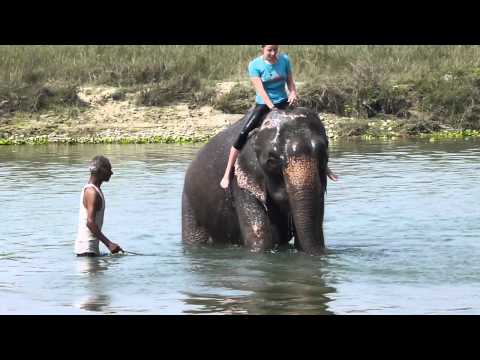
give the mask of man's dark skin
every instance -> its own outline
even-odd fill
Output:
[[[94,188],[87,187],[84,192],[83,204],[87,210],[87,226],[94,236],[98,238],[110,251],[113,254],[124,251],[119,245],[109,240],[102,232],[94,221],[96,214],[102,207],[102,199],[101,197]],[[101,185],[104,181],[108,182],[113,174],[111,164],[99,168],[96,173],[92,173],[88,182],[89,183],[94,185],[100,189]]]

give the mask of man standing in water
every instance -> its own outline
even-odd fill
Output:
[[[90,164],[90,178],[88,182],[82,189],[80,199],[80,205],[79,220],[77,236],[75,243],[75,253],[79,256],[100,256],[99,245],[100,240],[110,251],[113,254],[123,251],[119,245],[110,241],[101,231],[103,223],[105,207],[105,199],[103,193],[100,189],[101,185],[104,181],[108,182],[113,173],[110,161],[105,156],[97,155],[92,160]]]

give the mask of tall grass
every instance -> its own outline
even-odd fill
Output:
[[[235,45],[213,45],[111,46],[98,45],[84,46],[4,46],[0,47],[0,80],[9,83],[32,83],[55,80],[81,84],[88,83],[105,84],[109,83],[142,84],[186,74],[208,80],[232,80],[243,79],[247,76],[246,69],[249,61],[259,54],[259,46]],[[395,81],[406,81],[441,73],[480,69],[480,46],[411,46],[397,45],[393,46],[373,45],[354,46],[350,45],[321,45],[315,46],[285,45],[280,48],[289,54],[294,68],[296,78],[300,81],[308,81],[313,78],[337,77],[351,74],[358,62],[366,62],[386,73]]]
[[[408,108],[432,112],[457,122],[470,118],[473,122],[480,99],[480,46],[396,45],[387,46],[379,45],[282,45],[280,49],[290,55],[296,80],[305,84],[305,92],[300,94],[306,103],[319,109],[355,116],[371,116],[381,112],[408,117]],[[212,82],[248,79],[246,68],[250,60],[259,54],[259,46],[243,45],[212,45],[110,46],[96,45],[86,46],[9,46],[0,46],[0,101],[30,94],[34,88],[50,87],[51,92],[56,87],[72,88],[84,84],[105,84],[124,87],[154,84],[161,89],[179,89],[185,93],[185,87],[172,85],[179,79],[185,84],[194,84],[197,92],[202,89],[211,89]],[[142,94],[146,101],[155,104],[160,103],[147,94]]]
[[[82,84],[87,83],[129,85],[150,83],[183,75],[189,75],[208,80],[212,79],[219,80],[244,76],[246,63],[250,57],[255,55],[256,51],[255,47],[239,46],[110,46],[95,45],[91,46],[0,46],[0,80],[10,83],[30,83],[42,81],[64,81]]]

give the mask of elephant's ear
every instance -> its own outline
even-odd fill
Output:
[[[321,185],[322,192],[325,193],[327,192],[327,176],[326,169],[320,169],[320,174],[319,172],[320,177]]]
[[[322,192],[326,193],[327,189],[327,171],[329,158],[328,145],[328,138],[325,137],[325,141],[326,145],[324,143],[324,146],[320,147],[320,155],[319,159],[318,168],[321,184],[322,190]]]
[[[246,168],[244,163],[238,159],[235,163],[234,170],[235,168],[235,175],[237,183],[240,189],[251,194],[261,202],[265,207],[266,201],[266,192],[263,183],[259,183],[255,178],[255,177],[248,168]]]

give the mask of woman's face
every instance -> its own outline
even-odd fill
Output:
[[[275,61],[277,56],[278,50],[278,45],[265,45],[262,49],[262,54],[264,58],[265,59],[269,61]]]

